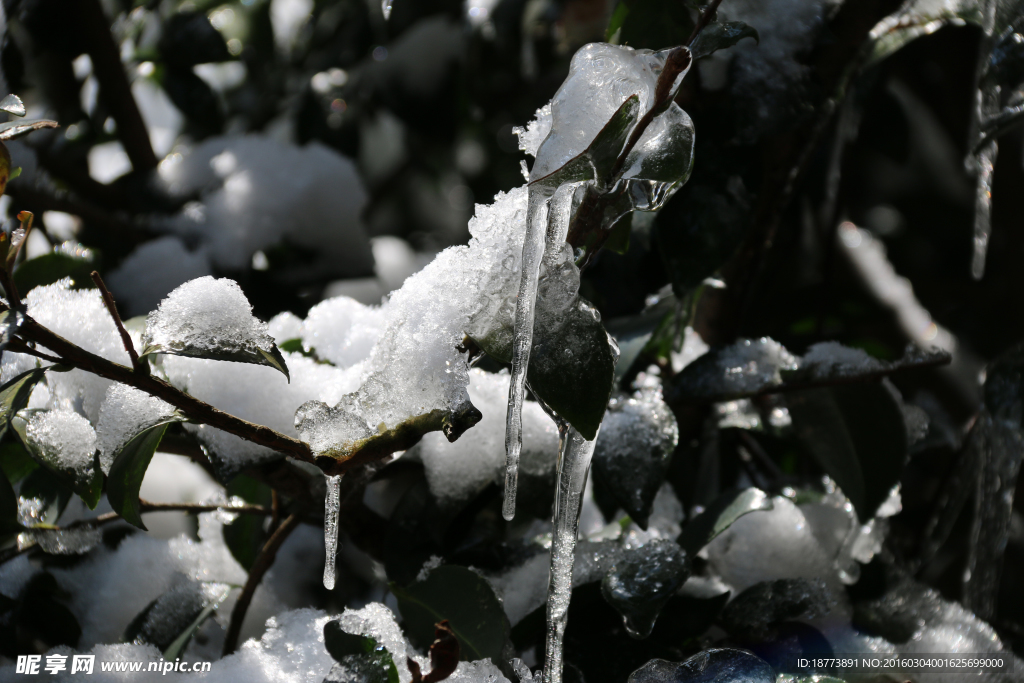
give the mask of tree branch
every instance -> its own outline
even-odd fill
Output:
[[[89,352],[54,333],[27,315],[18,333],[22,339],[34,342],[56,353],[64,364],[134,387],[159,398],[177,408],[188,418],[196,422],[206,424],[303,461],[316,464],[311,451],[306,443],[276,431],[268,427],[250,422],[220,410],[179,390],[168,383],[151,375],[142,375],[129,368]]]
[[[267,541],[252,565],[245,585],[232,611],[229,627],[225,639],[222,656],[227,656],[236,650],[243,621],[256,589],[260,583],[267,570],[271,567],[276,557],[277,551],[299,523],[299,518],[295,513],[287,517]]]
[[[140,372],[142,367],[141,363],[130,336],[124,326],[116,307],[115,302],[98,271],[93,270],[91,274],[91,278],[96,285],[100,292],[106,307],[120,335],[123,345],[131,360],[134,372]]]

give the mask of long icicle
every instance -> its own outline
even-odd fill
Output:
[[[340,502],[340,489],[341,475],[327,477],[327,490],[325,500],[325,508],[324,527],[326,555],[323,578],[323,584],[329,591],[334,589],[336,578],[336,558],[338,542],[338,529]]]
[[[560,449],[557,467],[557,485],[553,516],[553,534],[546,613],[547,620],[546,649],[542,683],[562,683],[563,641],[566,626],[572,586],[572,577],[583,495],[597,438],[588,442],[572,427],[563,421],[559,423]]]
[[[533,339],[533,331],[541,260],[543,256],[547,229],[548,194],[543,189],[531,187],[530,191],[526,233],[523,247],[521,277],[518,293],[514,325],[512,367],[507,414],[505,439],[506,457],[505,486],[502,513],[504,518],[510,521],[514,519],[518,478],[518,470],[522,441],[522,425],[521,420],[527,374]]]
[[[996,141],[991,141],[980,150],[975,161],[977,175],[976,179],[973,247],[971,266],[972,277],[976,280],[981,280],[984,274],[991,228],[992,180],[998,148]]]

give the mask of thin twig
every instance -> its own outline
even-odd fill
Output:
[[[63,364],[64,360],[60,358],[41,352],[17,339],[12,339],[8,344],[6,348],[10,351],[30,355],[55,364]]]
[[[112,294],[106,286],[98,271],[91,271],[91,277],[101,294],[105,305],[121,337],[122,342],[125,349],[128,354],[135,372],[140,372],[142,366],[138,355],[135,349],[131,338],[128,332],[125,328],[118,312]]]
[[[252,565],[245,585],[232,611],[230,623],[225,639],[222,656],[226,656],[234,652],[237,646],[243,621],[256,589],[262,580],[265,573],[273,564],[278,550],[299,522],[299,517],[295,514],[290,514],[267,541]]]
[[[151,375],[146,375],[87,351],[51,331],[27,315],[19,331],[19,336],[26,341],[32,341],[58,354],[64,364],[137,388],[161,399],[177,408],[190,420],[211,426],[303,461],[316,464],[312,453],[307,444],[263,425],[253,423],[220,410],[179,390],[165,381]]]

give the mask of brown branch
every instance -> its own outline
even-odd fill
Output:
[[[8,343],[6,348],[10,351],[30,355],[55,364],[60,364],[65,363],[63,359],[43,353],[19,340],[15,338]]]
[[[112,295],[98,272],[94,270],[91,273],[91,278],[96,285],[100,292],[106,307],[118,331],[125,349],[128,354],[135,372],[143,372],[141,363],[130,336],[125,328],[118,312]]]
[[[132,164],[134,171],[142,173],[152,171],[157,167],[157,159],[152,147],[145,124],[131,91],[131,86],[120,58],[120,50],[111,33],[110,23],[99,0],[80,0],[69,7],[78,6],[79,31],[85,42],[86,49],[91,59],[94,73],[100,86],[100,92],[117,125],[117,133]]]
[[[278,550],[300,521],[296,513],[288,516],[266,542],[253,564],[244,587],[232,611],[229,627],[225,639],[222,656],[227,656],[236,650],[243,621],[256,589],[260,583],[267,570],[272,566]]]
[[[87,351],[49,330],[27,315],[18,333],[22,339],[34,342],[58,354],[64,363],[108,379],[114,380],[141,390],[165,401],[178,409],[190,420],[211,426],[303,461],[315,464],[312,453],[307,444],[263,425],[253,423],[220,410],[183,392],[166,382],[151,375],[144,375],[124,366]]]

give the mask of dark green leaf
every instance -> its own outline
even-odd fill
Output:
[[[368,654],[376,647],[376,642],[373,638],[349,633],[343,630],[338,620],[328,621],[324,626],[324,639],[325,647],[330,655],[337,661],[348,655]]]
[[[169,67],[165,72],[162,79],[163,88],[172,102],[185,116],[198,133],[204,136],[218,134],[223,130],[224,116],[217,96],[206,82],[192,71],[191,67],[185,67]]]
[[[223,526],[222,533],[229,550],[234,558],[248,571],[251,567],[266,539],[264,528],[264,516],[240,513],[235,520]],[[251,504],[267,506],[271,505],[271,489],[265,484],[244,475],[239,475],[232,480],[226,489],[227,496],[239,496]]]
[[[171,661],[180,656],[194,633],[219,606],[231,591],[227,584],[211,583],[189,580],[174,586],[148,604],[127,626],[122,641],[140,644],[152,644],[162,651],[165,659]]]
[[[693,58],[698,59],[712,54],[718,50],[729,48],[735,45],[744,38],[752,38],[759,43],[759,36],[757,30],[741,21],[729,21],[718,23],[712,23],[703,29],[691,47]]]
[[[687,524],[679,538],[679,543],[686,552],[689,557],[693,557],[707,544],[743,516],[749,513],[774,509],[771,499],[763,490],[755,488],[726,492]]]
[[[794,392],[787,395],[787,402],[796,435],[852,503],[862,522],[871,519],[879,505],[886,500],[892,488],[898,481],[907,460],[907,434],[900,402],[889,388],[879,381]]]
[[[162,23],[160,39],[157,46],[165,63],[176,66],[190,68],[195,65],[200,64],[226,61],[232,59],[222,35],[213,26],[205,13],[197,11],[184,11],[173,14]]]
[[[626,630],[634,638],[643,639],[650,635],[662,610],[691,574],[692,568],[691,558],[674,541],[667,539],[656,539],[642,546],[626,549],[602,580],[602,596],[622,616]]]
[[[147,344],[139,357],[143,357],[156,353],[201,358],[212,360],[230,361],[266,365],[276,369],[290,378],[285,360],[276,345],[268,352],[261,349],[250,350],[238,348],[224,347],[217,350],[201,349],[183,346],[167,346],[159,344]]]
[[[63,602],[68,596],[59,587],[53,575],[48,572],[42,572],[33,577],[17,599],[19,603],[13,615],[17,621],[17,631],[21,639],[44,651],[59,645],[65,645],[72,648],[77,647],[82,630],[74,615]]]
[[[18,291],[23,294],[36,287],[52,284],[66,277],[70,277],[76,287],[93,287],[90,274],[95,268],[94,262],[90,259],[75,257],[62,253],[52,252],[22,262],[16,269],[14,275],[15,284]]]
[[[148,466],[169,424],[179,420],[175,418],[160,423],[149,428],[132,438],[115,457],[108,476],[107,492],[108,500],[115,511],[131,524],[141,529],[146,529],[141,517],[139,497],[139,491]]]
[[[471,570],[456,565],[446,565],[434,569],[423,581],[415,582],[404,588],[392,584],[391,589],[398,599],[406,633],[416,646],[424,650],[434,641],[434,624],[447,619],[460,645],[461,659],[468,660],[490,658],[497,666],[504,663],[502,653],[509,638],[510,628],[505,612],[487,581]]]
[[[344,631],[338,621],[334,620],[324,625],[324,641],[326,649],[335,661],[351,669],[357,669],[361,673],[368,673],[372,683],[399,683],[397,670],[390,652],[371,637],[351,634]],[[352,677],[339,677],[339,680],[353,681]]]
[[[287,340],[279,344],[278,347],[282,352],[297,353],[304,353],[305,350],[301,338],[296,338]]]
[[[610,22],[608,29],[609,40],[638,49],[646,48],[655,50],[684,44],[693,30],[693,22],[685,3],[678,0],[623,0],[611,18],[617,23],[614,30]]]
[[[12,93],[4,97],[0,102],[0,109],[15,116],[22,117],[26,116],[26,108],[20,97]]]
[[[19,439],[10,438],[5,440],[0,445],[0,469],[6,477],[12,484],[16,484],[39,466],[37,462],[33,459]]]
[[[11,483],[6,476],[0,473],[0,538],[16,531],[21,527],[18,521],[18,498]]]
[[[0,124],[0,141],[6,141],[20,137],[39,129],[46,128],[56,128],[60,126],[56,121],[39,119],[32,120],[18,120]]]
[[[19,498],[24,500],[35,499],[41,502],[41,510],[34,522],[38,524],[55,524],[69,501],[73,492],[71,486],[45,467],[38,467],[25,477],[19,489]]]
[[[609,21],[609,24],[606,30],[605,38],[606,42],[618,42],[617,34],[620,30],[629,13],[629,5],[625,2],[620,0],[617,4]]]
[[[4,436],[14,417],[18,412],[26,407],[33,388],[45,375],[46,368],[36,368],[16,376],[0,388],[0,439]]]

